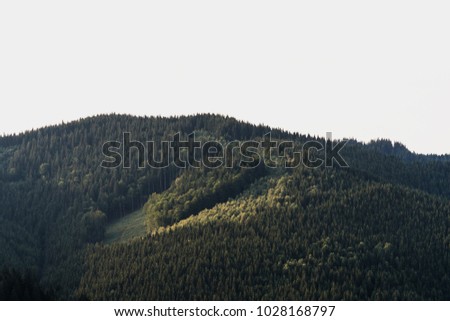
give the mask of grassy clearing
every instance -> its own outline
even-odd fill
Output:
[[[107,226],[105,236],[105,243],[108,244],[119,242],[127,242],[135,238],[146,236],[147,232],[145,221],[145,212],[142,208],[118,220],[113,222]]]

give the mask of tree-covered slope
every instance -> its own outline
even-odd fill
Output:
[[[102,146],[107,141],[122,140],[124,132],[130,132],[133,140],[158,142],[170,139],[176,132],[185,135],[196,132],[199,137],[226,142],[250,139],[260,141],[269,131],[276,140],[293,140],[297,147],[312,137],[237,121],[232,118],[206,114],[183,117],[137,117],[126,115],[103,115],[0,138],[0,268],[6,268],[6,284],[25,284],[19,279],[24,275],[33,275],[39,280],[42,292],[59,299],[82,298],[102,299],[269,298],[369,298],[448,299],[448,205],[450,197],[450,164],[448,156],[416,155],[401,145],[382,140],[368,144],[350,141],[342,152],[349,165],[348,169],[273,169],[262,167],[255,169],[180,169],[173,165],[163,169],[139,168],[134,154],[131,168],[106,169],[99,166],[103,159]],[[128,230],[125,242],[117,244],[121,237],[105,237],[105,232]],[[141,210],[142,216],[126,216]],[[15,293],[26,293],[18,288]]]
[[[98,245],[90,247],[87,253],[87,268],[78,292],[81,297],[90,299],[201,300],[219,299],[232,300],[248,299],[259,300],[304,300],[429,299],[450,299],[448,231],[450,208],[447,201],[411,189],[378,183],[368,183],[356,178],[344,171],[297,170],[293,173],[263,179],[257,183],[265,186],[266,192],[248,192],[240,197],[218,205],[133,243],[110,246]]]

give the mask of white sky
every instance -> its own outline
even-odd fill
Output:
[[[402,142],[415,151],[423,153],[450,153],[450,111],[450,1],[360,1],[319,1],[210,0],[113,1],[80,0],[74,1],[30,1],[0,1],[0,133],[11,133],[96,114],[113,112],[143,115],[167,115],[211,112],[230,115],[240,119],[295,131],[323,136],[331,130],[335,137],[353,137],[365,141],[375,138],[388,138]]]

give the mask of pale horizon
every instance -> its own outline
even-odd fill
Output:
[[[346,1],[299,2],[295,1],[229,1],[225,3],[206,1],[172,1],[160,3],[136,2],[132,5],[118,1],[82,1],[64,4],[59,1],[25,1],[0,4],[0,103],[3,112],[0,118],[0,134],[16,133],[100,114],[116,113],[143,116],[163,116],[211,113],[226,115],[255,124],[263,124],[293,132],[324,137],[326,132],[332,132],[335,138],[353,138],[362,142],[383,138],[402,143],[413,152],[424,154],[450,154],[450,128],[448,121],[450,114],[450,3],[443,1],[380,1],[373,3]]]

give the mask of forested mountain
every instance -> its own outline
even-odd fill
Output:
[[[186,136],[195,131],[199,139],[212,139],[222,142],[253,140],[260,141],[269,132],[277,141],[292,141],[298,146],[315,138],[242,122],[223,116],[205,114],[193,116],[165,118],[122,115],[103,115],[0,138],[0,282],[1,299],[81,299],[110,300],[271,299],[286,300],[347,299],[450,300],[450,156],[414,155],[402,144],[381,140],[365,144],[352,140],[345,147],[342,153],[349,166],[345,168],[270,167],[240,168],[234,164],[229,168],[180,168],[173,165],[158,169],[139,166],[138,156],[132,159],[131,168],[101,168],[103,144],[107,141],[122,141],[124,132],[129,132],[133,140],[158,142],[171,139],[176,132]],[[105,233],[113,224],[116,231],[126,227],[128,214],[140,210],[133,223],[141,226],[135,238],[105,242]],[[154,154],[164,153],[157,142]]]

